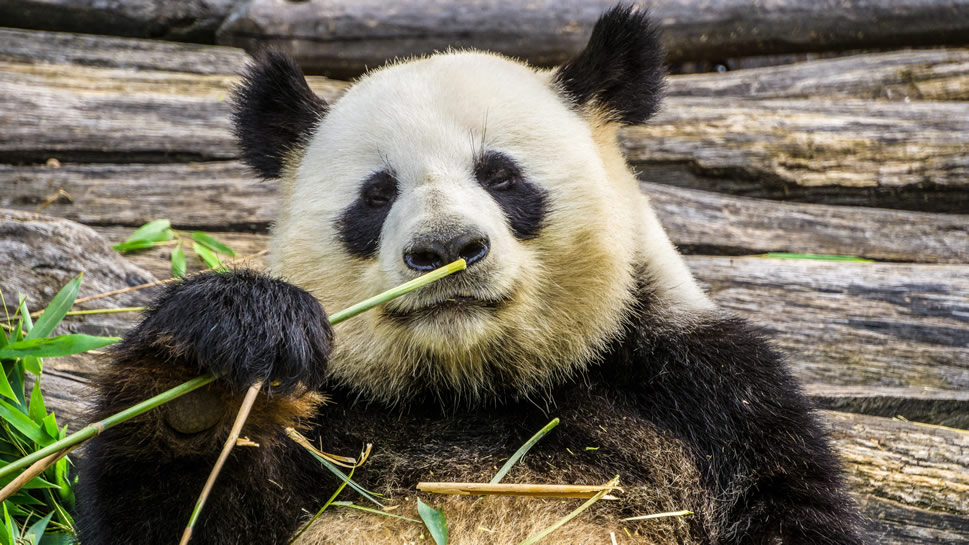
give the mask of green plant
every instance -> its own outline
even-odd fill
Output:
[[[236,257],[235,251],[227,245],[208,234],[200,231],[188,232],[172,229],[169,219],[158,219],[141,226],[132,233],[125,242],[112,246],[116,250],[125,253],[154,247],[158,245],[174,243],[175,247],[171,255],[171,271],[173,276],[180,277],[185,275],[187,267],[186,259],[183,247],[190,239],[193,250],[200,260],[209,268],[218,270],[224,266],[218,255]]]
[[[75,301],[83,276],[79,275],[61,289],[35,323],[31,319],[25,299],[20,298],[13,316],[7,315],[5,331],[0,332],[0,360],[3,370],[0,380],[0,467],[7,466],[25,455],[65,438],[67,427],[59,428],[53,412],[48,413],[42,392],[43,358],[76,354],[108,345],[121,340],[113,337],[98,337],[76,334],[51,336]],[[29,480],[3,502],[4,518],[0,533],[0,545],[71,543],[73,522],[69,512],[74,504],[74,482],[67,458],[62,457],[54,464]],[[18,479],[11,475],[0,479],[0,484],[5,488]],[[34,375],[28,398],[27,392],[30,375]]]

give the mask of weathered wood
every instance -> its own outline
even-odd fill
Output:
[[[84,297],[113,290],[154,281],[155,277],[143,269],[127,261],[109,246],[106,240],[88,227],[66,220],[11,210],[0,210],[0,287],[7,305],[6,312],[13,315],[20,294],[26,296],[29,310],[35,311],[43,309],[53,296],[74,277],[83,272],[84,276],[78,297]],[[78,332],[95,335],[114,335],[133,325],[134,317],[124,314],[93,315],[84,319],[68,317],[57,330],[58,334]],[[120,295],[110,300],[95,300],[79,305],[77,309],[89,309],[146,305],[154,292],[147,290]]]
[[[616,3],[612,0],[520,2],[513,0],[485,0],[473,4],[420,0],[396,1],[391,10],[381,0],[347,1],[314,0],[282,4],[273,0],[256,0],[239,6],[218,32],[218,42],[252,49],[269,44],[294,54],[305,67],[316,73],[351,77],[395,57],[423,54],[452,47],[473,47],[501,52],[540,65],[559,64],[582,49],[598,16]],[[965,0],[895,0],[889,3],[831,0],[810,2],[750,0],[670,0],[652,3],[652,11],[662,28],[671,61],[722,60],[728,57],[847,49],[888,48],[969,43],[969,3]]]
[[[771,252],[800,252],[858,256],[884,260],[922,262],[969,263],[969,216],[932,214],[864,208],[795,204],[741,198],[644,182],[643,190],[650,195],[664,224],[675,243],[688,253],[741,255]],[[43,207],[44,213],[94,225],[118,225],[137,226],[158,218],[170,218],[179,228],[221,231],[265,231],[275,216],[277,205],[277,183],[256,181],[250,172],[238,162],[155,164],[105,164],[65,165],[58,169],[41,166],[12,167],[0,165],[0,206],[30,211]]]
[[[969,215],[937,214],[858,207],[787,203],[739,197],[644,182],[640,186],[651,199],[663,224],[673,241],[686,253],[721,254],[754,254],[770,252],[788,252],[859,256],[880,260],[937,263],[969,263]]]
[[[245,52],[237,48],[136,39],[97,35],[51,32],[41,32],[0,27],[0,61],[10,63],[33,64],[51,63],[56,64],[73,64],[111,68],[142,69],[207,74],[235,75],[241,72],[249,58]]]
[[[852,386],[835,386],[828,384],[808,384],[805,389],[807,394],[819,408],[837,411],[856,413],[893,418],[902,417],[915,422],[930,423],[955,428],[969,429],[969,391],[945,390],[923,387]]]
[[[0,111],[0,162],[42,161],[52,156],[62,160],[173,161],[234,158],[238,152],[230,130],[228,93],[238,76],[217,74],[191,74],[182,72],[89,67],[73,65],[10,63],[0,62],[0,102],[5,105]],[[322,78],[311,78],[311,87],[325,97],[332,100],[346,84],[333,84]]]
[[[631,163],[639,169],[643,179],[672,185],[774,199],[958,213],[969,213],[969,109],[969,102],[917,102],[907,103],[845,99],[752,100],[709,97],[669,97],[661,114],[648,125],[623,129],[621,141]]]
[[[149,0],[126,0],[107,2],[95,0],[0,0],[0,20],[6,26],[35,29],[155,38],[213,43],[216,30],[230,13],[237,0],[167,0],[162,2]]]
[[[838,454],[844,465],[848,483],[867,517],[873,543],[894,545],[963,543],[969,540],[969,432],[915,424],[870,416],[826,411],[826,421]]]
[[[736,71],[676,76],[669,79],[668,94],[676,96],[728,96],[752,98],[841,97],[898,100],[969,100],[969,49],[938,49],[869,54]]]

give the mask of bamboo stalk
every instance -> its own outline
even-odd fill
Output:
[[[3,478],[65,448],[79,444],[118,424],[193,391],[214,381],[215,377],[209,374],[195,378],[94,424],[89,425],[77,432],[12,463],[0,468],[0,478]],[[370,298],[347,309],[330,316],[329,322],[334,325],[402,295],[466,268],[466,260],[461,259],[399,286]]]
[[[218,476],[238,438],[242,428],[263,385],[263,381],[259,380],[248,389],[222,450],[207,479],[183,533],[179,545],[187,545],[191,538],[194,527]]]
[[[39,460],[31,465],[30,467],[0,490],[0,503],[5,501],[22,487],[41,474],[48,468],[75,449],[79,446],[79,444],[68,447]]]
[[[593,496],[579,507],[555,523],[551,526],[520,543],[519,545],[532,545],[556,530],[571,520],[598,501],[607,497],[606,494],[607,490],[603,490]],[[601,488],[615,488],[619,480],[619,476],[617,476]]]
[[[555,485],[521,484],[462,483],[434,482],[420,482],[417,486],[418,490],[431,493],[458,495],[488,495],[534,497],[565,498],[591,498],[600,493],[621,489],[613,484],[601,485]]]

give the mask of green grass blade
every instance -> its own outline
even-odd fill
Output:
[[[48,525],[54,514],[52,510],[47,516],[33,524],[26,532],[24,537],[27,544],[34,545],[39,545]]]
[[[498,484],[506,475],[515,464],[524,457],[527,452],[542,438],[559,424],[560,420],[556,417],[534,435],[507,460],[491,480],[489,484]]]
[[[369,501],[382,508],[385,506],[372,495],[373,494],[361,486],[351,479],[337,467],[326,459],[321,457],[314,452],[309,450],[307,450],[310,454],[324,465],[329,471],[342,480],[346,480],[351,488]]]
[[[25,338],[26,340],[42,338],[50,335],[61,322],[73,305],[78,293],[83,277],[83,272],[64,286],[51,301]]]
[[[423,502],[418,497],[418,512],[436,545],[446,545],[449,537],[449,533],[445,516],[442,509],[436,509],[429,506]]]
[[[207,267],[214,269],[220,269],[223,265],[220,259],[209,249],[205,246],[197,242],[193,242],[193,249],[200,259],[205,263]]]
[[[171,273],[173,277],[181,277],[185,275],[187,266],[184,252],[180,244],[173,250],[171,257]]]
[[[309,527],[312,523],[316,521],[328,507],[332,504],[335,499],[344,489],[352,477],[355,467],[354,467],[336,490],[321,508],[299,531],[289,542],[290,545],[298,540]]]
[[[206,233],[198,231],[194,231],[191,235],[193,241],[197,242],[207,247],[217,253],[231,257],[235,257],[236,253],[234,250],[225,244]]]
[[[605,489],[585,502],[579,507],[546,529],[520,543],[519,545],[532,545],[545,537],[567,523],[597,502],[611,490]],[[619,477],[617,476],[604,486],[610,487],[615,486],[618,481]]]
[[[115,337],[100,337],[80,334],[65,335],[20,341],[9,344],[0,351],[0,358],[22,358],[27,356],[42,357],[57,357],[76,354],[114,344],[122,339]]]

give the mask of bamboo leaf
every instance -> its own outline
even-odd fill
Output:
[[[510,470],[538,441],[559,424],[559,419],[555,418],[540,430],[533,436],[510,457],[491,480],[489,484],[498,484]]]
[[[213,251],[226,256],[235,257],[236,253],[234,250],[225,244],[206,233],[198,231],[193,231],[191,236],[194,241],[204,245]]]
[[[32,545],[39,545],[48,525],[54,514],[52,510],[47,516],[33,524],[27,531],[24,537],[26,542]]]
[[[169,219],[158,219],[147,223],[135,230],[128,238],[125,242],[142,241],[158,242],[171,240],[175,237],[171,229],[171,225]]]
[[[6,372],[0,372],[0,394],[14,401],[19,401],[10,384],[6,376]]]
[[[73,305],[78,293],[83,277],[83,273],[81,273],[65,285],[51,301],[25,338],[27,340],[40,338],[49,336],[61,322]]]
[[[123,253],[138,250],[155,247],[155,243],[151,241],[140,240],[121,243],[111,246],[115,250]]]
[[[42,421],[45,431],[52,437],[59,439],[63,436],[62,432],[58,429],[55,416],[53,412],[45,416]]]
[[[46,408],[43,396],[40,387],[41,379],[39,376],[34,382],[32,391],[29,402],[29,418],[42,426],[47,415]],[[49,430],[44,429],[48,434],[55,438],[57,437],[56,428],[54,434],[50,434]]]
[[[545,537],[570,521],[599,500],[608,492],[607,488],[594,496],[570,513],[552,525],[522,542],[518,545],[532,545]],[[618,483],[619,477],[617,476],[604,486],[608,487],[613,487]]]
[[[213,252],[203,245],[193,241],[193,249],[199,257],[209,268],[216,269],[222,267],[221,261]]]
[[[437,545],[446,545],[448,540],[448,529],[445,517],[442,509],[435,509],[424,503],[418,498],[418,512],[421,518],[431,535]]]
[[[171,254],[171,273],[173,277],[181,277],[185,275],[186,271],[186,260],[184,252],[180,244],[179,244]]]
[[[32,356],[27,356],[23,358],[23,364],[25,369],[33,374],[39,378],[42,374],[42,362],[39,358]]]
[[[334,501],[332,505],[343,507],[351,508],[388,517],[400,519],[420,524],[422,521],[415,519],[363,506],[361,506],[349,501]]]
[[[39,444],[46,444],[50,442],[50,439],[39,423],[36,423],[25,414],[15,407],[0,399],[0,417],[31,440]]]
[[[15,545],[15,540],[19,535],[19,531],[16,527],[16,523],[10,515],[8,509],[6,500],[3,504],[4,516],[4,544]]]
[[[49,533],[44,535],[38,545],[74,545],[76,541],[75,537],[69,534],[63,533]]]
[[[0,358],[22,358],[27,356],[44,357],[56,357],[82,353],[86,351],[103,347],[117,342],[122,339],[115,337],[100,337],[81,334],[69,334],[53,337],[48,337],[37,339],[19,341],[8,345],[0,350]]]

